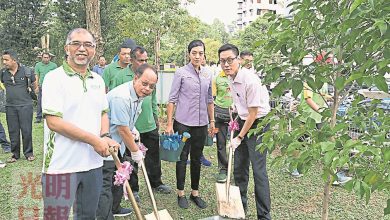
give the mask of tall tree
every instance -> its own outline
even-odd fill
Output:
[[[264,134],[261,149],[267,149],[271,151],[278,147],[283,154],[273,162],[283,159],[290,165],[290,170],[297,169],[301,172],[306,172],[312,164],[321,163],[324,182],[324,191],[322,219],[328,219],[329,214],[330,186],[336,175],[337,168],[347,165],[354,178],[345,185],[346,190],[354,191],[368,202],[372,193],[377,190],[390,190],[390,177],[388,173],[390,166],[390,147],[385,145],[386,135],[390,129],[390,118],[383,110],[376,108],[378,101],[373,101],[371,106],[361,106],[360,101],[364,98],[356,93],[351,93],[351,89],[355,86],[376,86],[384,92],[389,92],[384,75],[390,72],[390,28],[388,28],[390,19],[390,3],[386,0],[369,1],[353,0],[325,1],[309,0],[292,2],[293,12],[293,18],[277,18],[273,15],[269,18],[272,22],[268,29],[266,38],[254,43],[263,49],[264,53],[260,54],[257,62],[262,70],[266,73],[265,82],[276,82],[277,86],[273,90],[273,95],[278,96],[282,95],[285,90],[291,90],[296,98],[302,90],[305,81],[315,93],[321,94],[320,90],[326,83],[334,88],[333,99],[329,107],[320,111],[324,122],[323,127],[317,130],[314,120],[309,118],[303,126],[299,118],[290,113],[283,112],[280,108],[275,108],[265,119],[263,124],[270,123],[271,127],[270,131]],[[345,117],[338,116],[339,105],[347,98],[352,96],[353,101]],[[354,126],[358,131],[363,131],[357,140],[350,136],[350,125]],[[305,57],[317,58],[320,53],[323,58],[309,64],[302,62]],[[281,60],[269,60],[266,54],[281,54]],[[385,209],[385,214],[390,214],[390,198]],[[303,142],[298,141],[302,135],[309,135],[308,139]],[[350,153],[353,148],[359,151],[354,157],[350,157]],[[333,59],[326,59],[333,54]],[[298,108],[299,113],[304,113]]]
[[[0,39],[2,39],[0,43],[0,49],[13,49],[19,54],[21,61],[29,65],[35,64],[37,52],[33,50],[36,47],[41,47],[41,37],[46,33],[47,27],[47,1],[41,0],[32,0],[28,1],[14,0],[0,0],[0,9],[1,15],[0,28]]]
[[[98,0],[85,0],[86,16],[86,22],[87,28],[92,34],[95,37],[96,41],[96,54],[94,58],[91,63],[93,64],[97,63],[98,57],[100,57],[104,53],[103,49],[104,47],[104,43],[103,38],[101,32],[100,11],[100,1]]]

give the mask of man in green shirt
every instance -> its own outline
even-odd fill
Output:
[[[226,149],[226,143],[228,136],[228,123],[230,120],[229,109],[233,102],[230,92],[229,84],[229,80],[226,74],[222,70],[216,77],[213,81],[212,86],[212,92],[215,99],[214,103],[215,125],[218,129],[218,133],[216,134],[217,140],[217,145],[218,155],[217,153],[218,161],[219,173],[217,176],[217,182],[222,183],[226,181],[227,175],[227,169],[228,163]]]
[[[159,144],[158,121],[158,108],[157,103],[156,90],[154,90],[151,96],[145,97],[141,107],[142,111],[137,120],[135,126],[139,132],[142,143],[148,148],[145,158],[145,165],[152,188],[156,191],[162,193],[167,194],[171,192],[171,188],[168,186],[163,184],[161,178],[161,162],[159,156]],[[135,46],[131,52],[131,65],[119,72],[114,79],[112,88],[133,80],[135,71],[138,67],[147,62],[148,58],[146,50],[140,46]],[[139,201],[138,193],[139,189],[137,171],[133,170],[130,180],[130,184],[137,200]],[[135,170],[139,168],[135,162],[134,166]]]
[[[37,63],[35,66],[35,73],[37,81],[36,91],[34,92],[38,94],[37,112],[36,119],[35,123],[40,123],[42,120],[42,108],[41,104],[42,100],[42,85],[45,77],[48,72],[57,68],[57,65],[53,62],[51,62],[51,57],[50,53],[46,52],[45,51],[42,55],[42,61]]]
[[[130,57],[131,50],[136,46],[134,41],[131,39],[127,39],[121,44],[119,48],[118,53],[119,60],[108,65],[104,70],[103,75],[103,79],[105,83],[106,88],[106,92],[110,91],[113,87],[114,89],[113,82],[114,78],[116,77],[117,73],[126,68],[130,63],[131,58]]]

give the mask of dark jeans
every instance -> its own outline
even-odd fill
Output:
[[[124,191],[123,190],[123,185],[117,186],[113,184],[114,180],[115,179],[111,179],[112,183],[111,191],[112,195],[112,213],[119,213],[121,209],[121,208],[120,204],[123,196]],[[130,177],[129,184],[133,192],[134,190],[131,184],[132,179],[134,179],[133,175],[137,172],[137,169],[134,168],[134,163],[133,166],[133,171]],[[119,152],[118,155],[120,162],[127,161],[129,161],[129,159],[125,154],[123,158]],[[114,172],[117,170],[114,164]]]
[[[218,133],[216,135],[217,143],[217,149],[218,165],[220,172],[224,172],[226,175],[228,163],[226,148],[226,144],[228,136],[228,122],[226,122],[217,118],[216,119],[215,127],[219,129]]]
[[[39,91],[37,103],[37,111],[36,118],[37,120],[41,120],[42,118],[42,86],[39,86]]]
[[[140,135],[142,142],[148,149],[146,152],[145,158],[144,163],[145,161],[145,166],[151,186],[152,187],[154,188],[159,186],[163,184],[161,178],[162,173],[161,170],[161,163],[159,153],[159,134],[157,129],[151,131],[150,132],[142,133]]]
[[[158,130],[156,129],[149,132],[140,133],[140,137],[142,142],[148,150],[146,152],[145,158],[144,160],[146,169],[150,183],[153,188],[157,187],[163,184],[161,178],[162,173],[161,172],[161,162],[159,156],[159,137]],[[138,164],[133,162],[132,163],[134,169],[130,177],[129,183],[131,187],[134,192],[139,192],[138,173]],[[129,156],[131,154],[128,152]]]
[[[266,151],[262,153],[256,150],[256,146],[262,142],[261,134],[265,132],[269,128],[265,128],[262,133],[252,135],[249,139],[246,135],[239,146],[235,151],[234,160],[234,179],[236,184],[239,188],[243,205],[246,210],[247,206],[247,192],[249,177],[249,166],[251,162],[253,172],[255,188],[255,199],[256,203],[257,215],[258,219],[271,219],[270,211],[271,205],[269,182],[266,167]],[[239,121],[240,129],[241,129],[243,125],[243,121]],[[254,123],[252,127],[253,129],[258,125]],[[236,130],[235,135],[239,134]]]
[[[112,187],[113,185],[113,177],[116,170],[115,164],[114,161],[111,161],[105,160],[103,166],[102,171],[103,169],[103,180],[102,189],[100,193],[99,201],[97,210],[96,215],[97,220],[114,220],[113,211],[112,213],[113,199]]]
[[[9,141],[7,140],[5,131],[3,126],[1,122],[0,123],[0,143],[3,149],[6,150],[4,149],[9,149],[10,147],[11,146]]]
[[[176,170],[177,190],[184,190],[186,171],[186,166],[188,158],[188,154],[190,153],[190,162],[191,184],[191,190],[198,190],[199,186],[200,175],[201,167],[200,159],[204,146],[205,140],[207,133],[207,126],[187,126],[176,121],[174,121],[173,127],[175,131],[182,135],[183,132],[187,132],[192,136],[186,142],[184,146],[183,150],[180,156],[180,161],[176,162]]]
[[[73,206],[73,219],[88,220],[93,220],[96,218],[96,214],[100,192],[102,187],[102,168],[100,167],[89,171],[64,174],[42,174],[42,192],[44,204],[44,220],[63,219],[68,219],[71,207]]]
[[[6,117],[11,145],[11,151],[13,155],[12,157],[16,159],[20,159],[20,133],[22,133],[23,149],[23,153],[25,157],[33,156],[32,133],[32,125],[33,109],[32,105],[27,105],[25,106],[6,106]]]

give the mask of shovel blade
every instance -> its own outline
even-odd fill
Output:
[[[227,184],[216,183],[217,206],[218,210],[218,214],[221,216],[236,219],[245,219],[245,214],[241,199],[240,190],[239,192],[239,187],[230,185],[229,192],[229,198],[227,198],[226,185]]]
[[[158,214],[160,218],[160,220],[173,220],[173,219],[170,215],[166,209],[158,211]],[[157,220],[157,219],[154,213],[150,213],[152,214],[145,215],[145,219],[148,220]]]

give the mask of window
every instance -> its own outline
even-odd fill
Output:
[[[257,0],[257,3],[261,3],[261,0]]]
[[[261,15],[261,9],[257,9],[257,15]]]
[[[250,16],[253,16],[253,10],[251,8],[250,10],[249,13],[250,11]]]

